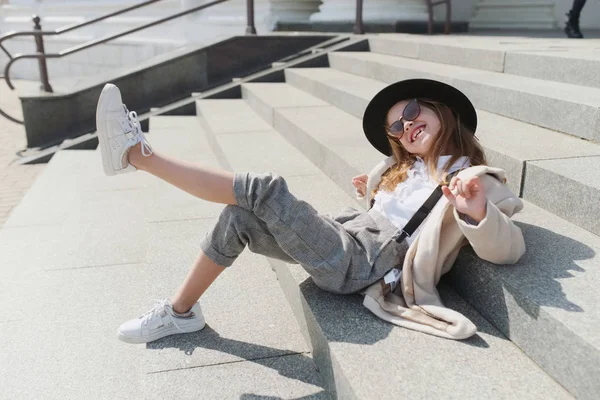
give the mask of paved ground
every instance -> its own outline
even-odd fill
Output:
[[[17,158],[17,152],[26,148],[25,130],[23,126],[12,122],[0,116],[0,228],[4,225],[14,207],[18,205],[38,175],[45,166],[45,164],[22,166],[12,164]],[[12,116],[22,118],[20,103],[16,94],[7,87],[4,81],[0,81],[0,108]],[[16,81],[17,87],[36,87],[38,83],[26,81]]]

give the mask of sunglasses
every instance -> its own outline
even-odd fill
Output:
[[[395,138],[399,139],[403,136],[404,132],[404,125],[407,121],[411,122],[418,118],[419,114],[420,116],[421,109],[417,99],[412,99],[406,106],[403,111],[401,118],[393,123],[388,127],[386,126],[385,128],[388,133]]]

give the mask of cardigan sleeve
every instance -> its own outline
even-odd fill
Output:
[[[371,206],[371,194],[373,190],[377,187],[382,178],[383,173],[389,169],[393,165],[395,161],[393,155],[381,161],[379,164],[378,164],[370,171],[368,175],[367,185],[365,196],[360,196],[357,192],[356,194],[357,200],[365,200],[365,206],[368,210]]]
[[[521,229],[494,203],[488,200],[486,217],[477,225],[470,225],[462,219],[456,209],[453,210],[455,219],[460,229],[473,248],[476,254],[481,258],[487,261],[497,264],[516,264],[525,252],[525,243]],[[513,215],[510,211],[508,215]]]

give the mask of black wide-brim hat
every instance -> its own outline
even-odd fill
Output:
[[[468,98],[459,90],[442,82],[426,79],[411,79],[397,82],[383,89],[371,100],[366,109],[363,118],[363,130],[370,143],[382,153],[388,156],[392,154],[385,128],[387,124],[387,114],[394,105],[401,101],[416,98],[427,99],[443,103],[455,111],[459,116],[462,123],[474,133],[477,126],[477,117],[475,108]]]

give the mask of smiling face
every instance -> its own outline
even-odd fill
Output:
[[[441,121],[434,110],[421,102],[419,102],[420,109],[420,113],[414,121],[404,121],[404,130],[402,135],[399,140],[402,145],[409,153],[425,157],[430,153],[436,140],[440,133],[441,129]],[[405,108],[409,104],[410,100],[404,100],[395,104],[389,111],[387,115],[387,126],[389,127],[395,122],[401,119]]]

